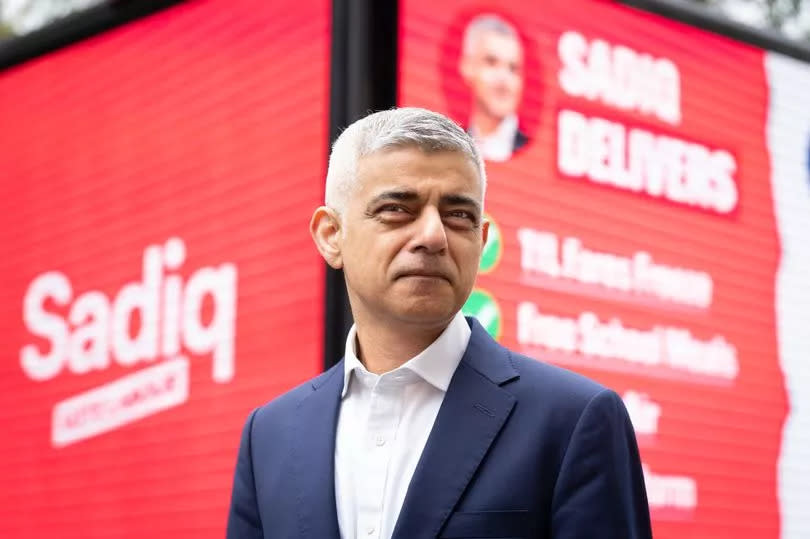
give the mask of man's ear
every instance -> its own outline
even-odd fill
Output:
[[[483,219],[481,224],[482,228],[482,252],[483,250],[483,246],[485,246],[487,242],[488,238],[489,228],[490,223],[487,219]]]
[[[318,250],[329,266],[335,269],[341,269],[343,265],[340,239],[341,235],[341,225],[340,218],[334,210],[325,206],[321,206],[314,211],[310,224],[310,231],[314,241]]]

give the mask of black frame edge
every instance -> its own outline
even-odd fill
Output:
[[[793,41],[772,30],[757,29],[732,20],[701,6],[675,0],[619,0],[619,3],[697,27],[742,42],[767,50],[783,54],[810,63],[810,45],[804,45],[797,41]]]
[[[9,68],[99,34],[132,21],[180,3],[184,0],[129,0],[104,3],[67,16],[28,34],[0,43],[0,71]]]

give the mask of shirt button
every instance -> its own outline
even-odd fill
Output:
[[[375,528],[372,526],[371,526],[367,528],[367,534],[369,535],[373,535],[375,531]]]
[[[384,445],[386,441],[384,437],[380,435],[378,435],[375,440],[377,446],[382,446]],[[371,531],[368,533],[373,533],[373,528],[370,528]]]

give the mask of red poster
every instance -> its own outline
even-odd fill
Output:
[[[638,434],[656,538],[732,538],[779,538],[777,462],[787,404],[777,353],[774,310],[774,284],[780,251],[775,226],[765,134],[768,97],[762,50],[611,2],[446,2],[437,10],[434,1],[410,0],[401,3],[399,103],[447,112],[474,136],[489,163],[486,211],[495,226],[484,254],[476,291],[466,305],[503,344],[534,357],[579,371],[615,389],[624,399]]]
[[[0,241],[2,245],[0,319],[0,534],[2,538],[222,537],[240,431],[248,412],[322,369],[323,266],[308,234],[309,215],[322,199],[327,129],[329,6],[328,2],[239,2],[198,1],[180,5],[0,73]]]

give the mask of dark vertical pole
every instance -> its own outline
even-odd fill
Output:
[[[398,34],[398,2],[394,0],[333,0],[330,88],[330,117],[329,133],[330,145],[345,127],[370,112],[391,108],[397,104]],[[343,356],[346,335],[352,323],[351,313],[342,272],[327,267],[326,274],[324,350],[324,368],[329,368]]]

